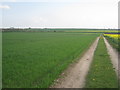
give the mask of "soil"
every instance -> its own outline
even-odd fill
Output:
[[[96,49],[99,39],[99,36],[90,47],[85,53],[82,57],[82,58],[79,59],[77,63],[75,63],[68,67],[68,69],[63,72],[60,77],[62,78],[58,78],[56,81],[55,79],[55,84],[50,87],[51,88],[83,88],[85,84],[86,77],[89,70],[89,68],[93,59],[95,49]]]
[[[120,56],[117,50],[113,48],[105,38],[104,39],[107,49],[109,56],[110,54],[111,61],[113,65],[113,69],[115,69],[115,71],[118,77],[118,56]],[[120,70],[120,69],[119,68],[119,70]]]

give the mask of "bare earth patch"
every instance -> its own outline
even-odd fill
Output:
[[[62,73],[63,78],[58,78],[60,79],[56,80],[54,85],[49,88],[83,88],[85,84],[86,77],[91,63],[94,55],[94,52],[97,46],[99,40],[99,36],[95,41],[90,47],[80,60],[76,63],[70,66],[66,71]]]
[[[115,50],[108,42],[104,37],[104,39],[107,49],[108,53],[110,56],[113,66],[113,68],[114,68],[117,75],[118,77],[118,58],[119,54],[118,51]],[[120,71],[120,68],[119,69]]]

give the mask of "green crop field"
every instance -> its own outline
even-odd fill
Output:
[[[50,32],[4,32],[3,35],[3,54],[2,58],[3,74],[2,80],[3,78],[3,88],[29,88],[39,87],[40,88],[46,88],[50,86],[56,78],[58,78],[60,73],[66,68],[67,68],[69,64],[76,60],[76,58],[83,54],[85,50],[89,47],[99,34],[92,34],[70,33]]]

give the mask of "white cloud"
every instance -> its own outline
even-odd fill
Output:
[[[8,26],[23,26],[40,27],[72,27],[89,28],[117,28],[118,26],[118,0],[60,0],[50,0],[48,1],[51,2],[55,2],[60,1],[60,2],[64,1],[67,2],[71,2],[73,3],[44,3],[45,7],[35,7],[34,9],[30,10],[31,14],[28,14],[26,13],[29,13],[29,11],[24,13],[25,16],[27,14],[27,17],[25,19],[22,15],[23,19],[19,19],[19,18],[16,19],[16,13],[15,11],[13,15],[15,16],[15,17],[11,17],[14,19],[9,20],[10,17],[5,18],[6,20],[6,27],[8,23]],[[5,0],[8,1],[14,1],[19,2],[23,0]],[[40,2],[44,1],[44,2],[49,0],[40,0],[39,1]],[[24,0],[24,2],[31,1],[33,0]],[[21,10],[17,13],[20,13],[25,10]],[[15,20],[12,24],[11,22],[12,20]],[[35,0],[33,1],[35,2],[39,0]],[[1,5],[0,6],[0,8],[3,8]],[[61,4],[57,6],[56,4]],[[16,24],[16,21],[20,21],[18,22]],[[32,13],[36,13],[36,14],[32,14]],[[8,5],[7,9],[9,7]],[[27,3],[26,6],[28,5]],[[34,10],[36,11],[31,11]],[[41,3],[40,4],[41,6]],[[37,10],[37,13],[36,12]],[[7,19],[8,18],[8,21]]]
[[[57,23],[57,25],[66,26],[81,27],[85,28],[83,27],[90,28],[88,27],[99,28],[117,28],[118,17],[117,14],[118,16],[117,9],[117,4],[116,6],[111,4],[108,5],[100,3],[90,3],[92,4],[86,3],[85,4],[79,3],[81,4],[77,3],[79,4],[73,4],[66,6],[59,10],[56,14],[56,19],[55,19]]]
[[[0,9],[9,9],[11,8],[7,5],[0,5]]]
[[[17,0],[1,0],[1,2],[17,2]]]
[[[109,2],[113,3],[114,2],[118,2],[120,0],[0,0],[3,2],[90,2],[88,3],[93,2],[99,2],[97,3],[102,2]]]
[[[15,0],[9,0],[12,2],[18,2]]]
[[[42,17],[36,16],[34,17],[32,17],[32,22],[37,23],[45,23],[47,20]]]

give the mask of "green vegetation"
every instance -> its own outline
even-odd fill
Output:
[[[50,86],[56,78],[58,78],[60,74],[68,65],[74,61],[75,61],[75,58],[81,55],[90,45],[96,38],[99,34],[90,34],[70,33],[50,32],[4,32],[3,35],[3,63],[2,61],[3,67],[3,88],[36,88],[34,87],[41,88],[46,88]]]
[[[76,34],[76,32],[83,33],[107,33],[105,32],[109,33],[107,32],[112,33],[118,33],[118,30],[114,29],[88,29],[74,28],[26,28],[22,29],[18,28],[10,28],[6,29],[2,29],[3,32],[73,32],[71,33],[75,32]]]
[[[120,52],[120,38],[118,38],[118,39],[106,36],[105,37],[112,46]]]
[[[89,88],[117,88],[118,86],[118,82],[117,77],[114,70],[113,71],[113,67],[108,54],[107,51],[105,44],[102,37],[101,38],[99,41],[97,48],[95,52],[94,58],[92,64],[90,68],[90,70],[87,77],[86,86],[84,87]]]

